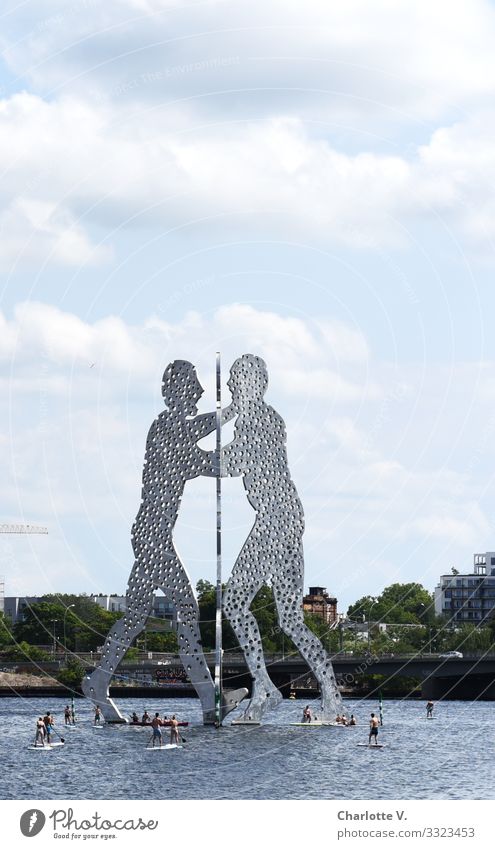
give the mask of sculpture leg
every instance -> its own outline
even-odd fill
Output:
[[[216,720],[215,691],[214,684],[203,651],[199,626],[199,606],[189,579],[185,570],[177,557],[173,572],[173,580],[174,586],[171,593],[170,586],[160,587],[171,598],[176,609],[178,647],[181,661],[200,700],[202,708],[204,724],[214,724]],[[247,694],[246,688],[241,688],[224,693],[222,704],[222,718],[237,707],[239,703]]]
[[[82,690],[85,696],[93,701],[94,705],[99,705],[104,717],[107,722],[127,722],[108,694],[111,680],[119,664],[135,637],[141,633],[145,626],[147,618],[152,608],[154,587],[148,576],[140,576],[139,567],[135,566],[132,572],[126,596],[126,611],[123,617],[113,625],[106,639],[101,656],[100,663],[90,675],[83,679]],[[135,589],[136,582],[139,587],[139,594]]]
[[[264,659],[261,637],[255,617],[249,610],[251,602],[264,582],[261,571],[257,574],[253,565],[257,562],[253,546],[248,538],[225,589],[223,606],[226,615],[237,637],[253,681],[253,687],[251,699],[243,715],[243,720],[248,721],[259,722],[266,711],[277,706],[282,699],[282,695],[269,678]]]
[[[273,587],[280,625],[285,634],[293,641],[301,655],[305,659],[318,682],[321,694],[321,715],[317,718],[327,721],[334,721],[337,714],[342,712],[342,699],[338,689],[331,661],[317,636],[305,625],[303,617],[303,556],[302,545],[295,558],[296,562],[289,571],[287,568],[273,578]]]

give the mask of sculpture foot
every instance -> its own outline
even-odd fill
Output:
[[[341,698],[331,698],[322,700],[321,710],[317,717],[325,722],[334,722],[337,715],[343,712],[343,704]]]
[[[275,688],[271,688],[260,696],[253,696],[243,715],[235,724],[259,724],[262,718],[267,711],[275,709],[282,701],[283,697],[279,690]]]
[[[224,691],[222,694],[222,703],[221,714],[222,720],[233,710],[235,710],[241,701],[247,696],[248,692],[247,688],[239,688],[239,689],[228,691]],[[216,711],[214,707],[212,708],[203,710],[203,718],[204,724],[216,724]]]
[[[111,723],[127,723],[127,719],[122,715],[112,700],[109,696],[108,687],[108,677],[101,670],[97,669],[90,675],[85,677],[82,682],[81,687],[83,694],[96,705],[100,707],[101,711],[106,722]]]

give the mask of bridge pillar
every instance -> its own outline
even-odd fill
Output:
[[[435,700],[443,699],[462,700],[495,700],[495,679],[487,676],[481,676],[470,675],[463,678],[452,678],[440,676],[436,677],[432,676],[421,683],[421,693],[423,698]]]

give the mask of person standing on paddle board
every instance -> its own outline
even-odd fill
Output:
[[[312,719],[312,714],[309,705],[307,705],[304,710],[303,713],[302,721],[303,723],[307,722],[310,723]]]
[[[372,736],[374,737],[375,745],[378,745],[378,733],[379,721],[378,717],[376,717],[374,713],[371,713],[370,722],[369,724],[370,728],[369,739],[369,745],[371,745]]]
[[[97,705],[94,712],[94,725],[99,725],[101,721],[101,711],[98,705]]]
[[[36,724],[36,729],[35,746],[39,745],[44,746],[45,745],[44,741],[46,732],[45,724],[42,717],[39,718]]]
[[[427,703],[426,708],[426,717],[429,718],[433,718],[433,712],[434,704],[430,699]]]
[[[156,712],[154,717],[151,722],[151,725],[153,729],[152,745],[155,747],[155,743],[157,740],[157,745],[160,747],[162,743],[161,722],[158,711]]]
[[[52,716],[48,710],[42,720],[43,721],[45,728],[47,743],[50,744],[51,740],[51,734],[54,723],[54,719],[53,714]]]
[[[71,722],[71,710],[68,704],[65,708],[64,711],[64,721],[65,725],[69,725]]]
[[[178,722],[176,719],[175,715],[173,715],[170,721],[171,725],[170,732],[170,743],[172,744],[179,745],[179,741]]]

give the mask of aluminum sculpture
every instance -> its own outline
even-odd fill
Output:
[[[92,674],[84,679],[82,687],[84,694],[100,707],[106,720],[113,723],[126,721],[109,696],[109,683],[131,642],[143,631],[152,608],[155,589],[161,589],[176,608],[179,651],[182,662],[201,702],[204,723],[215,723],[215,697],[214,684],[203,653],[199,628],[199,611],[194,591],[186,571],[175,548],[172,536],[186,482],[200,475],[217,476],[218,460],[215,453],[202,451],[196,443],[216,428],[216,413],[197,415],[197,404],[203,393],[193,365],[186,361],[176,360],[168,366],[163,375],[162,392],[167,408],[154,421],[148,434],[142,482],[142,502],[132,529],[132,543],[135,561],[128,583],[125,614],[112,628],[106,639],[100,662]],[[221,712],[224,717],[248,692],[243,689],[224,694]]]
[[[265,664],[259,628],[250,608],[255,595],[264,584],[272,584],[280,627],[293,642],[310,667],[320,686],[322,707],[320,719],[333,722],[342,705],[331,662],[319,640],[304,624],[303,614],[304,557],[303,553],[304,513],[288,468],[286,449],[286,432],[284,422],[278,413],[263,401],[268,382],[267,366],[261,358],[247,354],[236,360],[231,369],[228,385],[232,395],[229,415],[234,411],[236,417],[233,441],[223,449],[222,463],[223,475],[242,476],[248,499],[256,514],[255,522],[237,559],[224,593],[223,605],[244,654],[253,682],[251,699],[240,722],[259,722],[266,711],[279,703],[283,696],[270,680]]]

